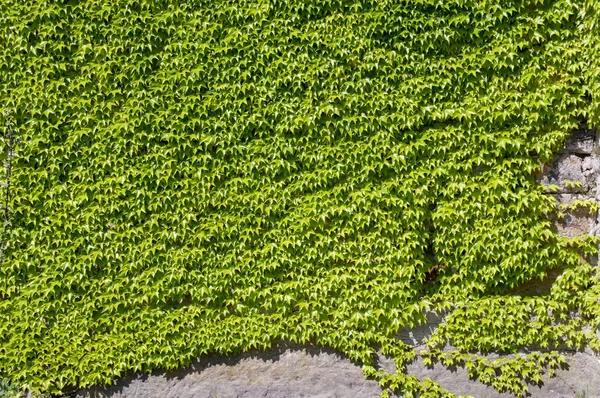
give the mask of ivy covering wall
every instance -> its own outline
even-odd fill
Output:
[[[598,253],[594,237],[560,239],[549,221],[557,206],[534,177],[575,128],[599,122],[599,7],[595,1],[401,0],[22,1],[0,0],[0,123],[3,133],[3,229],[0,275],[0,374],[23,388],[39,393],[54,393],[110,381],[128,372],[180,368],[204,353],[233,354],[283,341],[331,346],[362,364],[365,376],[377,379],[388,394],[450,396],[434,382],[405,374],[404,367],[416,357],[467,367],[472,376],[518,395],[564,362],[558,348],[600,347],[595,331],[600,323],[600,287],[597,271],[582,255]],[[427,310],[449,313],[421,352],[395,338],[400,329],[424,323]],[[546,293],[530,294],[518,288],[551,272],[560,274]],[[375,367],[375,350],[394,358],[398,369],[393,375]],[[529,349],[532,353],[492,361],[482,356],[489,351],[512,353]]]

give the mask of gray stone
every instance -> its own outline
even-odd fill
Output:
[[[431,335],[437,327],[443,320],[444,314],[440,314],[433,312],[429,312],[425,315],[427,316],[427,320],[424,325],[420,325],[414,328],[405,328],[401,330],[395,337],[405,342],[404,343],[415,346],[419,346],[423,344],[423,340]]]
[[[596,231],[595,217],[590,215],[584,211],[577,211],[566,215],[563,220],[556,224],[559,236],[570,238],[587,234],[594,234]]]
[[[346,397],[365,398],[378,397],[381,391],[377,383],[364,378],[361,367],[334,351],[312,347],[304,348],[295,347],[232,357],[211,356],[180,371],[156,373],[152,375],[135,375],[121,379],[114,386],[94,387],[79,392],[74,396],[81,398],[166,398],[295,397]],[[573,353],[567,353],[568,368],[558,370],[553,378],[545,377],[542,386],[529,386],[530,398],[553,398],[600,397],[600,363],[591,351]],[[419,358],[407,367],[408,373],[414,375],[420,380],[430,378],[454,394],[488,398],[506,398],[514,396],[508,393],[499,393],[491,387],[469,378],[467,370],[462,368],[449,369],[439,364],[427,368]],[[393,373],[395,368],[391,359],[380,356],[379,367]],[[499,356],[492,354],[493,359]]]
[[[555,225],[560,236],[570,237],[580,236],[586,234],[595,234],[597,227],[597,215],[584,208],[578,208],[574,210],[565,211],[566,215],[563,219],[555,220]],[[581,194],[558,194],[554,196],[559,204],[563,204],[567,205],[571,204],[576,200],[581,200],[590,199],[586,196]]]
[[[162,372],[151,375],[136,375],[119,380],[115,386],[93,387],[79,392],[75,397],[82,398],[191,398],[242,397],[247,398],[270,397],[274,398],[285,397],[378,397],[381,391],[376,381],[364,379],[362,368],[334,351],[310,347],[306,348],[278,348],[267,352],[247,354],[234,357],[209,357],[187,368],[173,372]]]
[[[562,151],[566,153],[573,154],[588,155],[592,153],[595,146],[595,134],[593,130],[587,129],[581,129],[581,130],[574,132],[566,143]]]
[[[552,184],[560,187],[559,193],[578,193],[587,192],[595,181],[591,178],[587,178],[583,173],[583,160],[580,156],[569,154],[562,154],[553,164],[551,169],[542,177],[540,182],[545,185],[549,185]],[[575,187],[565,185],[565,180],[581,183],[582,187]]]
[[[530,386],[529,390],[532,398],[566,398],[571,397],[592,398],[596,398],[600,397],[600,363],[598,359],[589,349],[584,352],[578,352],[568,356],[568,369],[559,369],[554,378],[544,377],[544,384],[540,387],[534,386]]]
[[[574,398],[578,397],[595,398],[600,397],[600,363],[591,351],[585,352],[567,353],[568,368],[557,370],[555,376],[551,378],[544,376],[542,386],[529,385],[529,398]],[[507,398],[515,396],[509,393],[500,393],[491,387],[473,380],[469,378],[467,370],[462,368],[449,369],[437,363],[432,367],[426,367],[420,359],[407,367],[407,371],[421,380],[429,378],[435,381],[452,393],[459,395],[468,395],[476,397],[495,398]]]
[[[588,156],[588,157],[583,158],[582,166],[582,170],[584,173],[588,171],[592,171],[594,168],[594,164],[592,156]]]
[[[419,358],[407,367],[407,372],[416,376],[422,382],[425,378],[429,378],[438,383],[452,393],[459,395],[466,395],[475,397],[496,398],[514,398],[513,395],[506,393],[500,393],[490,386],[484,384],[469,378],[467,370],[459,367],[450,369],[440,364],[436,364],[430,368],[424,365],[422,359]]]

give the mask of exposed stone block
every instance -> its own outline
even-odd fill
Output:
[[[543,386],[530,386],[528,397],[533,398],[565,398],[588,397],[600,397],[600,383],[598,383],[598,375],[600,375],[600,364],[591,350],[586,352],[566,353],[568,368],[558,370],[554,378],[544,377]],[[448,368],[439,364],[429,368],[424,365],[420,359],[407,367],[407,371],[421,380],[428,377],[435,381],[452,393],[459,395],[467,395],[476,397],[497,398],[506,398],[515,396],[508,393],[500,393],[487,385],[474,381],[469,378],[467,370],[462,368]],[[493,359],[499,355],[492,354],[489,359]]]
[[[562,150],[562,152],[572,154],[589,155],[592,153],[595,146],[596,139],[594,131],[590,129],[584,128],[572,134]]]
[[[586,234],[594,234],[596,231],[597,219],[597,215],[591,212],[586,208],[577,208],[579,209],[566,211],[566,216],[562,219],[555,221],[559,236],[570,237],[580,236]],[[589,198],[587,196],[580,194],[559,194],[554,195],[558,203],[567,205],[571,204],[576,200],[584,200]]]
[[[546,175],[542,176],[540,182],[545,185],[556,185],[560,188],[559,192],[564,193],[578,193],[587,192],[596,186],[594,177],[584,175],[583,171],[584,163],[584,159],[579,156],[571,154],[562,154],[554,161],[552,166]],[[567,181],[581,184],[581,188],[568,185]],[[590,167],[590,161],[586,161],[586,167]]]
[[[332,398],[337,397],[378,398],[381,390],[374,380],[365,380],[360,366],[333,351],[309,347],[296,347],[282,350],[276,349],[267,352],[248,354],[233,357],[211,356],[187,368],[172,372],[162,372],[151,375],[135,375],[122,379],[115,386],[93,387],[81,391],[74,396],[80,398],[198,398],[237,397],[251,398],[308,397]],[[530,386],[530,398],[600,397],[600,384],[597,379],[600,374],[600,364],[591,351],[573,353],[566,351],[568,368],[559,370],[555,378],[546,378],[542,386]],[[498,392],[491,387],[469,378],[467,370],[462,368],[448,368],[440,364],[429,368],[418,359],[407,366],[407,371],[421,380],[429,377],[454,394],[491,398],[508,398],[514,395]],[[393,362],[387,359],[388,365],[386,370],[393,371]],[[498,358],[499,354],[489,354],[490,359]]]
[[[151,375],[136,375],[120,380],[116,386],[94,387],[78,392],[76,398],[202,398],[231,397],[258,398],[304,397],[379,398],[381,390],[376,381],[364,379],[361,367],[334,351],[312,347],[295,347],[285,348],[279,347],[272,350],[228,357],[218,356],[207,357],[190,367],[172,372],[162,372]]]
[[[411,345],[416,346],[423,344],[424,339],[428,338],[434,331],[437,327],[443,320],[443,314],[438,314],[433,312],[429,312],[425,315],[427,316],[427,321],[424,325],[420,325],[414,328],[405,328],[400,331],[396,337],[401,340],[407,344]]]

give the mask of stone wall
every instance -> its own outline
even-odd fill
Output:
[[[301,347],[290,345],[280,345],[267,352],[256,352],[232,357],[212,356],[203,358],[189,367],[175,372],[159,372],[152,375],[134,375],[121,379],[114,386],[96,387],[77,392],[74,396],[81,398],[159,398],[273,397],[353,397],[357,398],[378,397],[380,390],[376,382],[363,378],[361,367],[337,352],[316,347]],[[599,137],[594,131],[584,128],[574,134],[551,164],[546,166],[538,181],[547,185],[553,184],[559,187],[558,192],[548,194],[554,195],[559,204],[569,204],[578,199],[591,199],[600,201],[600,164]],[[573,397],[600,397],[600,364],[593,352],[587,350],[583,352],[567,352],[569,368],[558,371],[556,377],[546,380],[541,387],[530,386],[530,397],[548,398]],[[488,398],[512,396],[498,393],[490,387],[470,379],[463,368],[449,369],[439,364],[431,368],[427,367],[418,359],[408,367],[407,371],[421,379],[428,377],[436,381],[453,393]],[[598,215],[583,209],[567,212],[564,219],[554,221],[560,236],[572,237],[588,233],[600,235]],[[410,344],[417,346],[422,345],[423,339],[431,334],[443,319],[442,315],[430,313],[427,324],[413,329],[403,330],[397,337]],[[394,371],[393,361],[380,356],[379,366],[389,371]],[[564,181],[579,182],[580,186],[575,186]],[[539,288],[532,285],[528,289]]]
[[[555,159],[552,164],[545,166],[539,180],[543,184],[548,185],[552,184],[558,186],[558,192],[552,193],[560,204],[571,204],[574,200],[589,199],[600,202],[600,149],[598,143],[599,137],[596,131],[587,128],[583,128],[573,134]],[[559,235],[569,237],[578,236],[584,234],[600,234],[598,226],[598,214],[592,214],[585,209],[580,209],[568,212],[565,218],[555,222]],[[582,184],[578,187],[568,184],[568,181]]]
[[[215,356],[207,356],[184,370],[173,372],[159,372],[152,375],[134,375],[121,380],[114,386],[102,388],[98,387],[79,392],[76,397],[85,398],[107,397],[116,398],[198,398],[202,397],[221,398],[237,397],[254,398],[263,397],[274,398],[297,397],[357,397],[379,397],[380,389],[375,381],[365,379],[362,373],[361,367],[334,351],[315,347],[301,347],[290,345],[280,345],[266,352],[253,352],[233,357]]]
[[[157,372],[151,375],[132,375],[119,380],[114,386],[94,387],[73,394],[78,398],[260,398],[316,397],[321,398],[377,398],[381,391],[376,382],[364,378],[361,367],[337,352],[315,347],[280,346],[267,352],[255,352],[233,357],[210,356],[204,358],[187,368],[172,372]],[[569,368],[557,371],[556,377],[544,380],[542,387],[530,386],[530,398],[557,398],[600,397],[600,363],[591,351],[567,353]],[[448,369],[440,364],[428,369],[419,359],[407,367],[407,371],[422,380],[427,377],[434,380],[454,394],[473,396],[479,398],[508,398],[513,396],[507,393],[499,393],[492,388],[469,378],[467,372],[461,368]],[[381,357],[380,367],[393,371],[393,361]]]

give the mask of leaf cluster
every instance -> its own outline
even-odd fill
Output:
[[[595,1],[539,0],[530,1],[270,0],[41,2],[0,0],[0,102],[9,112],[0,125],[5,138],[9,124],[17,137],[10,189],[11,221],[0,276],[0,373],[29,391],[48,393],[109,382],[128,372],[178,368],[205,353],[233,354],[252,349],[266,349],[279,340],[332,347],[364,365],[365,376],[376,378],[385,389],[411,396],[451,396],[432,380],[420,381],[403,371],[418,353],[394,337],[401,329],[425,323],[427,310],[450,311],[447,320],[431,338],[425,358],[464,364],[481,380],[501,390],[520,391],[560,360],[552,353],[504,362],[481,362],[470,353],[500,350],[514,353],[527,347],[600,346],[589,331],[600,323],[599,286],[595,268],[580,259],[598,248],[592,239],[563,240],[556,235],[547,216],[556,206],[533,177],[583,119],[598,123],[599,74],[598,7]],[[561,272],[548,294],[525,298],[511,293],[525,283],[557,270]],[[376,349],[395,359],[399,371],[391,374],[375,369],[373,358]],[[442,347],[451,343],[458,354],[446,354]]]

